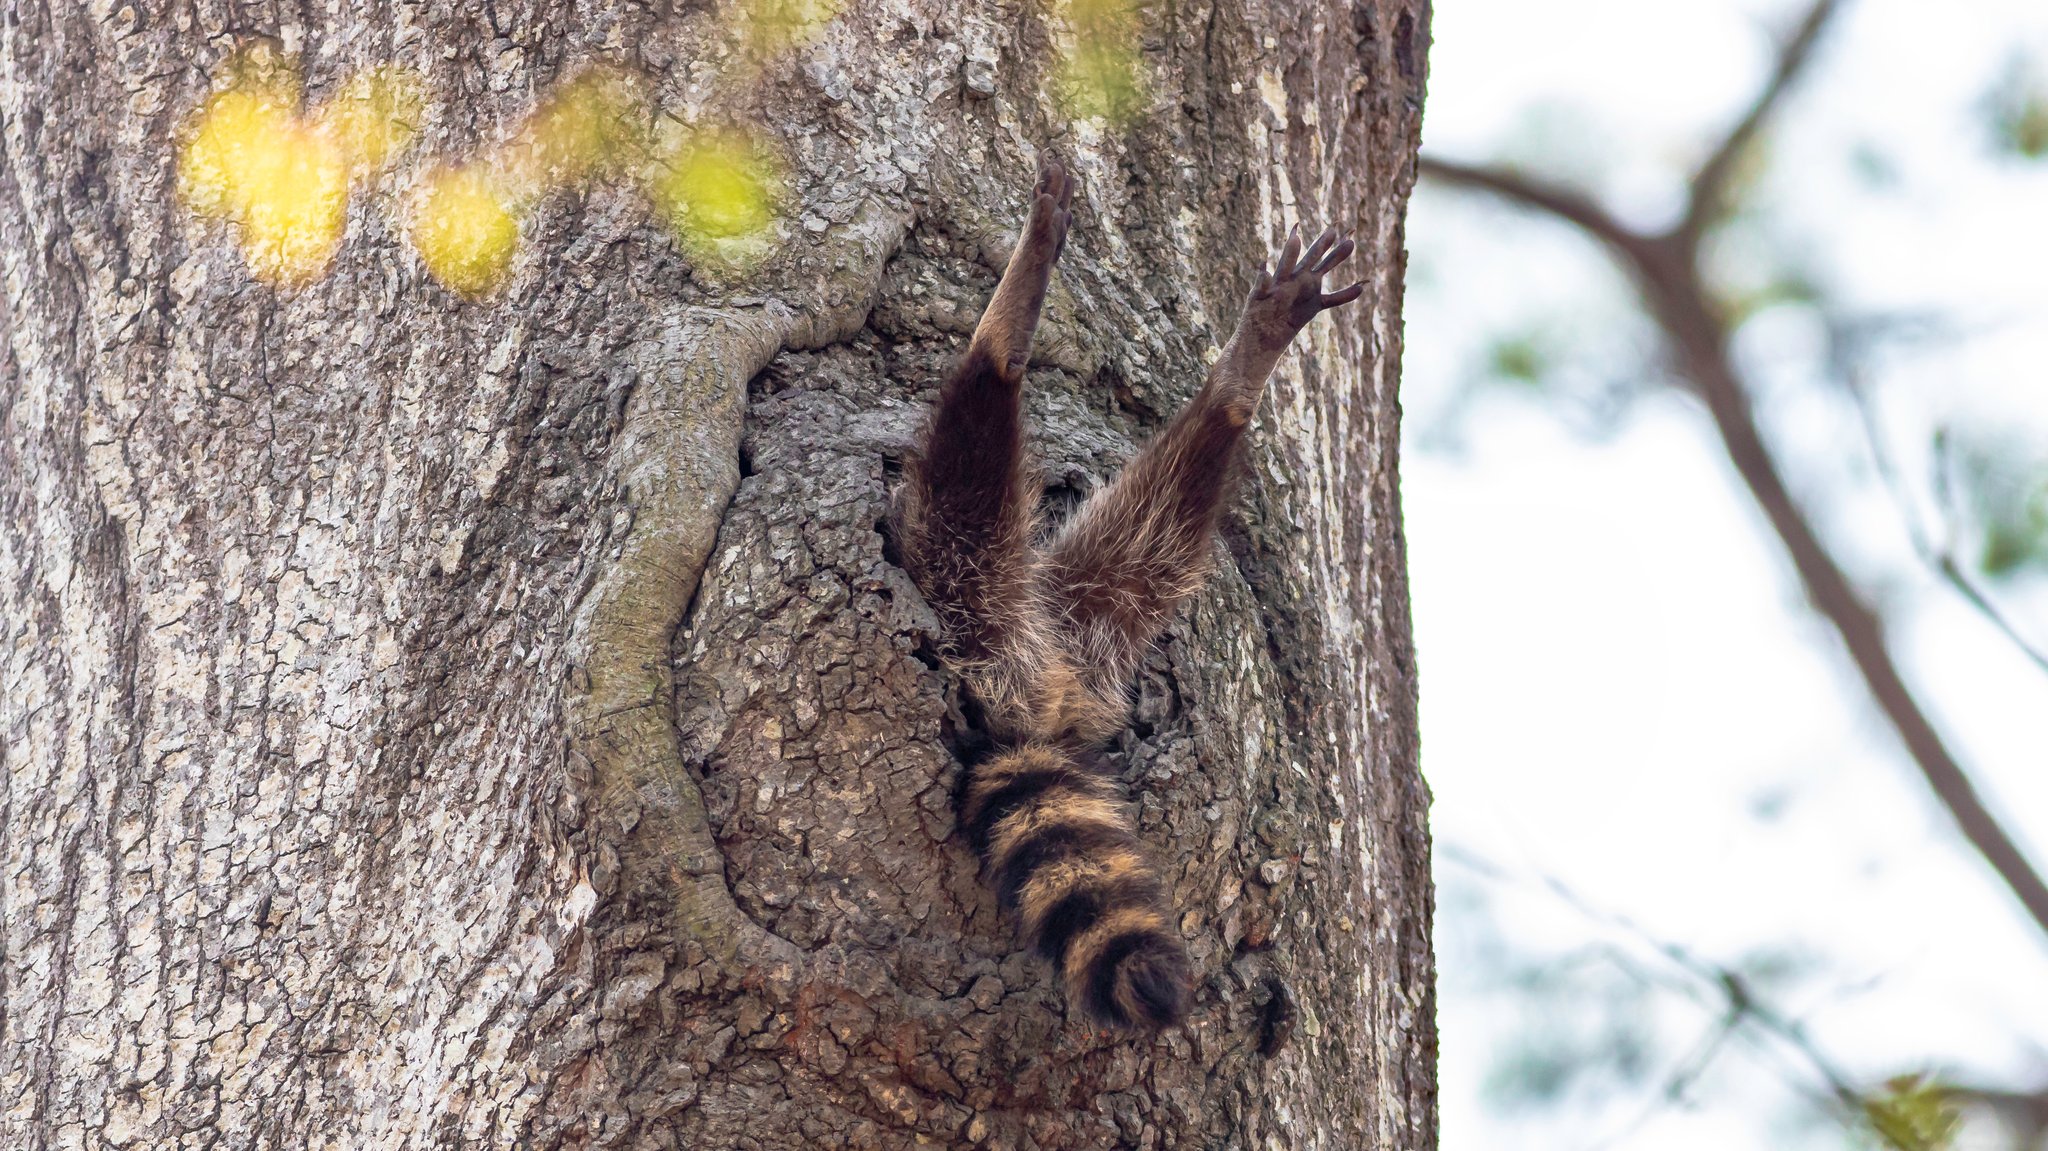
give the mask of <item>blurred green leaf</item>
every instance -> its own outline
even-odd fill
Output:
[[[1593,305],[1545,309],[1541,314],[1520,316],[1496,329],[1463,355],[1458,392],[1419,433],[1436,450],[1458,450],[1463,426],[1482,401],[1508,394],[1536,401],[1578,434],[1596,440],[1615,434],[1636,400],[1667,382],[1650,339],[1640,329],[1637,314],[1616,314]]]
[[[1738,324],[1770,308],[1780,306],[1807,306],[1817,303],[1822,297],[1821,289],[1813,280],[1797,270],[1786,269],[1780,271],[1750,289],[1727,293],[1721,302],[1724,310],[1734,324]]]
[[[1612,954],[1594,950],[1520,967],[1505,974],[1504,983],[1520,993],[1519,1026],[1493,1060],[1483,1090],[1499,1105],[1510,1110],[1555,1107],[1575,1093],[1601,1094],[1638,1088],[1652,1076],[1659,1061],[1654,988]]]
[[[1988,120],[1993,144],[2003,154],[2031,161],[2048,160],[2048,82],[2039,63],[2023,56],[2015,56],[1982,100],[1982,109]]]
[[[1867,1097],[1864,1101],[1865,1116],[1886,1147],[1895,1151],[1946,1151],[1953,1146],[1961,1125],[1961,1114],[1942,1085],[1926,1076],[1915,1075],[1895,1078],[1887,1082],[1884,1093]]]
[[[1824,288],[1809,268],[1815,262],[1806,239],[1788,233],[1767,207],[1752,201],[1714,225],[1703,238],[1701,261],[1705,279],[1731,329],[1774,306],[1810,306],[1823,300]]]
[[[1543,332],[1534,329],[1495,337],[1486,348],[1486,372],[1498,381],[1527,386],[1533,390],[1541,390],[1547,377],[1557,364],[1558,351]]]
[[[2009,578],[2030,569],[2048,569],[2048,465],[2034,445],[2011,434],[1945,430],[1937,436],[1936,449],[1950,513],[1963,521],[1957,525],[1966,538],[1973,540],[1976,566],[1989,578]]]

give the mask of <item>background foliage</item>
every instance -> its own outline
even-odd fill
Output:
[[[2041,760],[2048,640],[2048,244],[2048,10],[2015,1],[1941,11],[1895,1],[1678,0],[1654,6],[1586,0],[1536,9],[1489,0],[1439,9],[1424,152],[1436,162],[1413,213],[1407,502],[1440,864],[1446,1147],[2041,1147],[2048,1108],[2048,930],[2019,894],[2048,860],[2048,777]],[[1931,787],[1925,748],[1910,756],[1837,619],[1815,613],[1811,563],[1788,563],[1783,526],[1757,492],[1760,466],[1781,478],[1786,506],[1842,575],[1874,643],[2020,862],[1994,869]],[[1700,297],[1710,338],[1689,353],[1659,299],[1661,274]],[[1762,462],[1730,448],[1726,402],[1753,421]],[[1731,380],[1718,399],[1700,364],[1720,354]]]

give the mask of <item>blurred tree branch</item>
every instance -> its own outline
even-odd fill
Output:
[[[1731,209],[1730,186],[1737,166],[1808,65],[1827,25],[1841,8],[1840,0],[1818,0],[1780,48],[1772,75],[1742,118],[1696,171],[1690,182],[1688,213],[1676,231],[1695,239]]]
[[[1950,1097],[1959,1103],[1979,1107],[1993,1114],[2013,1132],[2015,1147],[2030,1149],[2048,1146],[2048,1088],[2029,1092],[2005,1090],[1964,1085],[1951,1085],[1948,1089]]]
[[[1856,589],[1796,503],[1765,444],[1751,404],[1750,391],[1730,352],[1733,319],[1709,286],[1700,264],[1701,238],[1732,215],[1731,175],[1808,67],[1832,17],[1842,9],[1839,0],[1817,0],[1782,43],[1771,77],[1744,115],[1692,177],[1686,215],[1668,231],[1647,234],[1627,227],[1588,195],[1516,170],[1421,157],[1421,174],[1445,184],[1480,190],[1573,225],[1608,249],[1636,283],[1646,307],[1663,331],[1678,371],[1706,404],[1730,460],[1785,548],[1810,601],[1836,631],[1874,702],[1889,720],[1918,769],[1973,846],[2000,876],[2043,932],[2048,932],[2048,886],[1987,806],[1912,692],[1887,647],[1883,620]]]

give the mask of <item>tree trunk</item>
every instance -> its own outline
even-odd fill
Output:
[[[1397,481],[1402,224],[1420,121],[1428,0],[1240,0],[1138,13],[1142,107],[1121,124],[1070,120],[1050,94],[1066,25],[1040,8],[862,2],[750,74],[725,12],[659,3],[137,7],[24,2],[0,15],[0,587],[0,1145],[11,1147],[1432,1147],[1435,1135],[1431,890]],[[955,684],[929,655],[931,619],[879,530],[898,460],[1000,271],[1041,147],[1067,157],[1083,187],[1028,388],[1053,507],[1097,485],[1194,390],[1257,265],[1296,219],[1355,230],[1366,296],[1303,337],[1269,389],[1223,568],[1146,665],[1131,728],[1115,748],[1200,971],[1190,1024],[1139,1043],[1071,1021],[1052,972],[1022,951],[953,827]],[[691,256],[626,186],[559,193],[531,209],[508,284],[475,300],[437,285],[394,223],[419,172],[501,137],[553,83],[590,59],[639,71],[673,117],[761,124],[785,155],[775,254],[743,273]],[[325,274],[287,288],[253,278],[226,230],[179,206],[174,142],[237,41],[255,34],[298,54],[313,98],[376,64],[416,68],[427,85],[418,153],[350,198],[345,237]]]

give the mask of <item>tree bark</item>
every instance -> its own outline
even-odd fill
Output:
[[[25,2],[0,17],[0,806],[0,1145],[12,1147],[1433,1147],[1435,1135],[1431,890],[1397,481],[1402,215],[1413,178],[1427,39],[1427,0],[1239,0],[1141,11],[1143,108],[1122,126],[1067,120],[1049,95],[1063,24],[1038,7],[862,2],[749,78],[725,12],[660,4],[195,5],[163,10]],[[1002,268],[1040,147],[1067,157],[1083,186],[1027,390],[1054,507],[1099,484],[1194,390],[1258,263],[1297,219],[1356,231],[1364,300],[1308,332],[1270,387],[1225,565],[1148,664],[1116,752],[1200,969],[1191,1023],[1141,1044],[1071,1022],[1052,972],[1021,950],[953,827],[955,682],[930,658],[931,620],[879,530],[897,462]],[[787,159],[775,255],[743,274],[692,259],[625,186],[556,194],[527,215],[510,284],[474,301],[437,286],[394,225],[423,158],[351,196],[346,237],[326,274],[292,289],[252,279],[227,233],[178,207],[173,140],[237,39],[259,34],[300,55],[313,97],[366,66],[403,64],[427,78],[421,156],[460,156],[498,137],[580,61],[607,60],[646,75],[670,115],[768,125]]]

